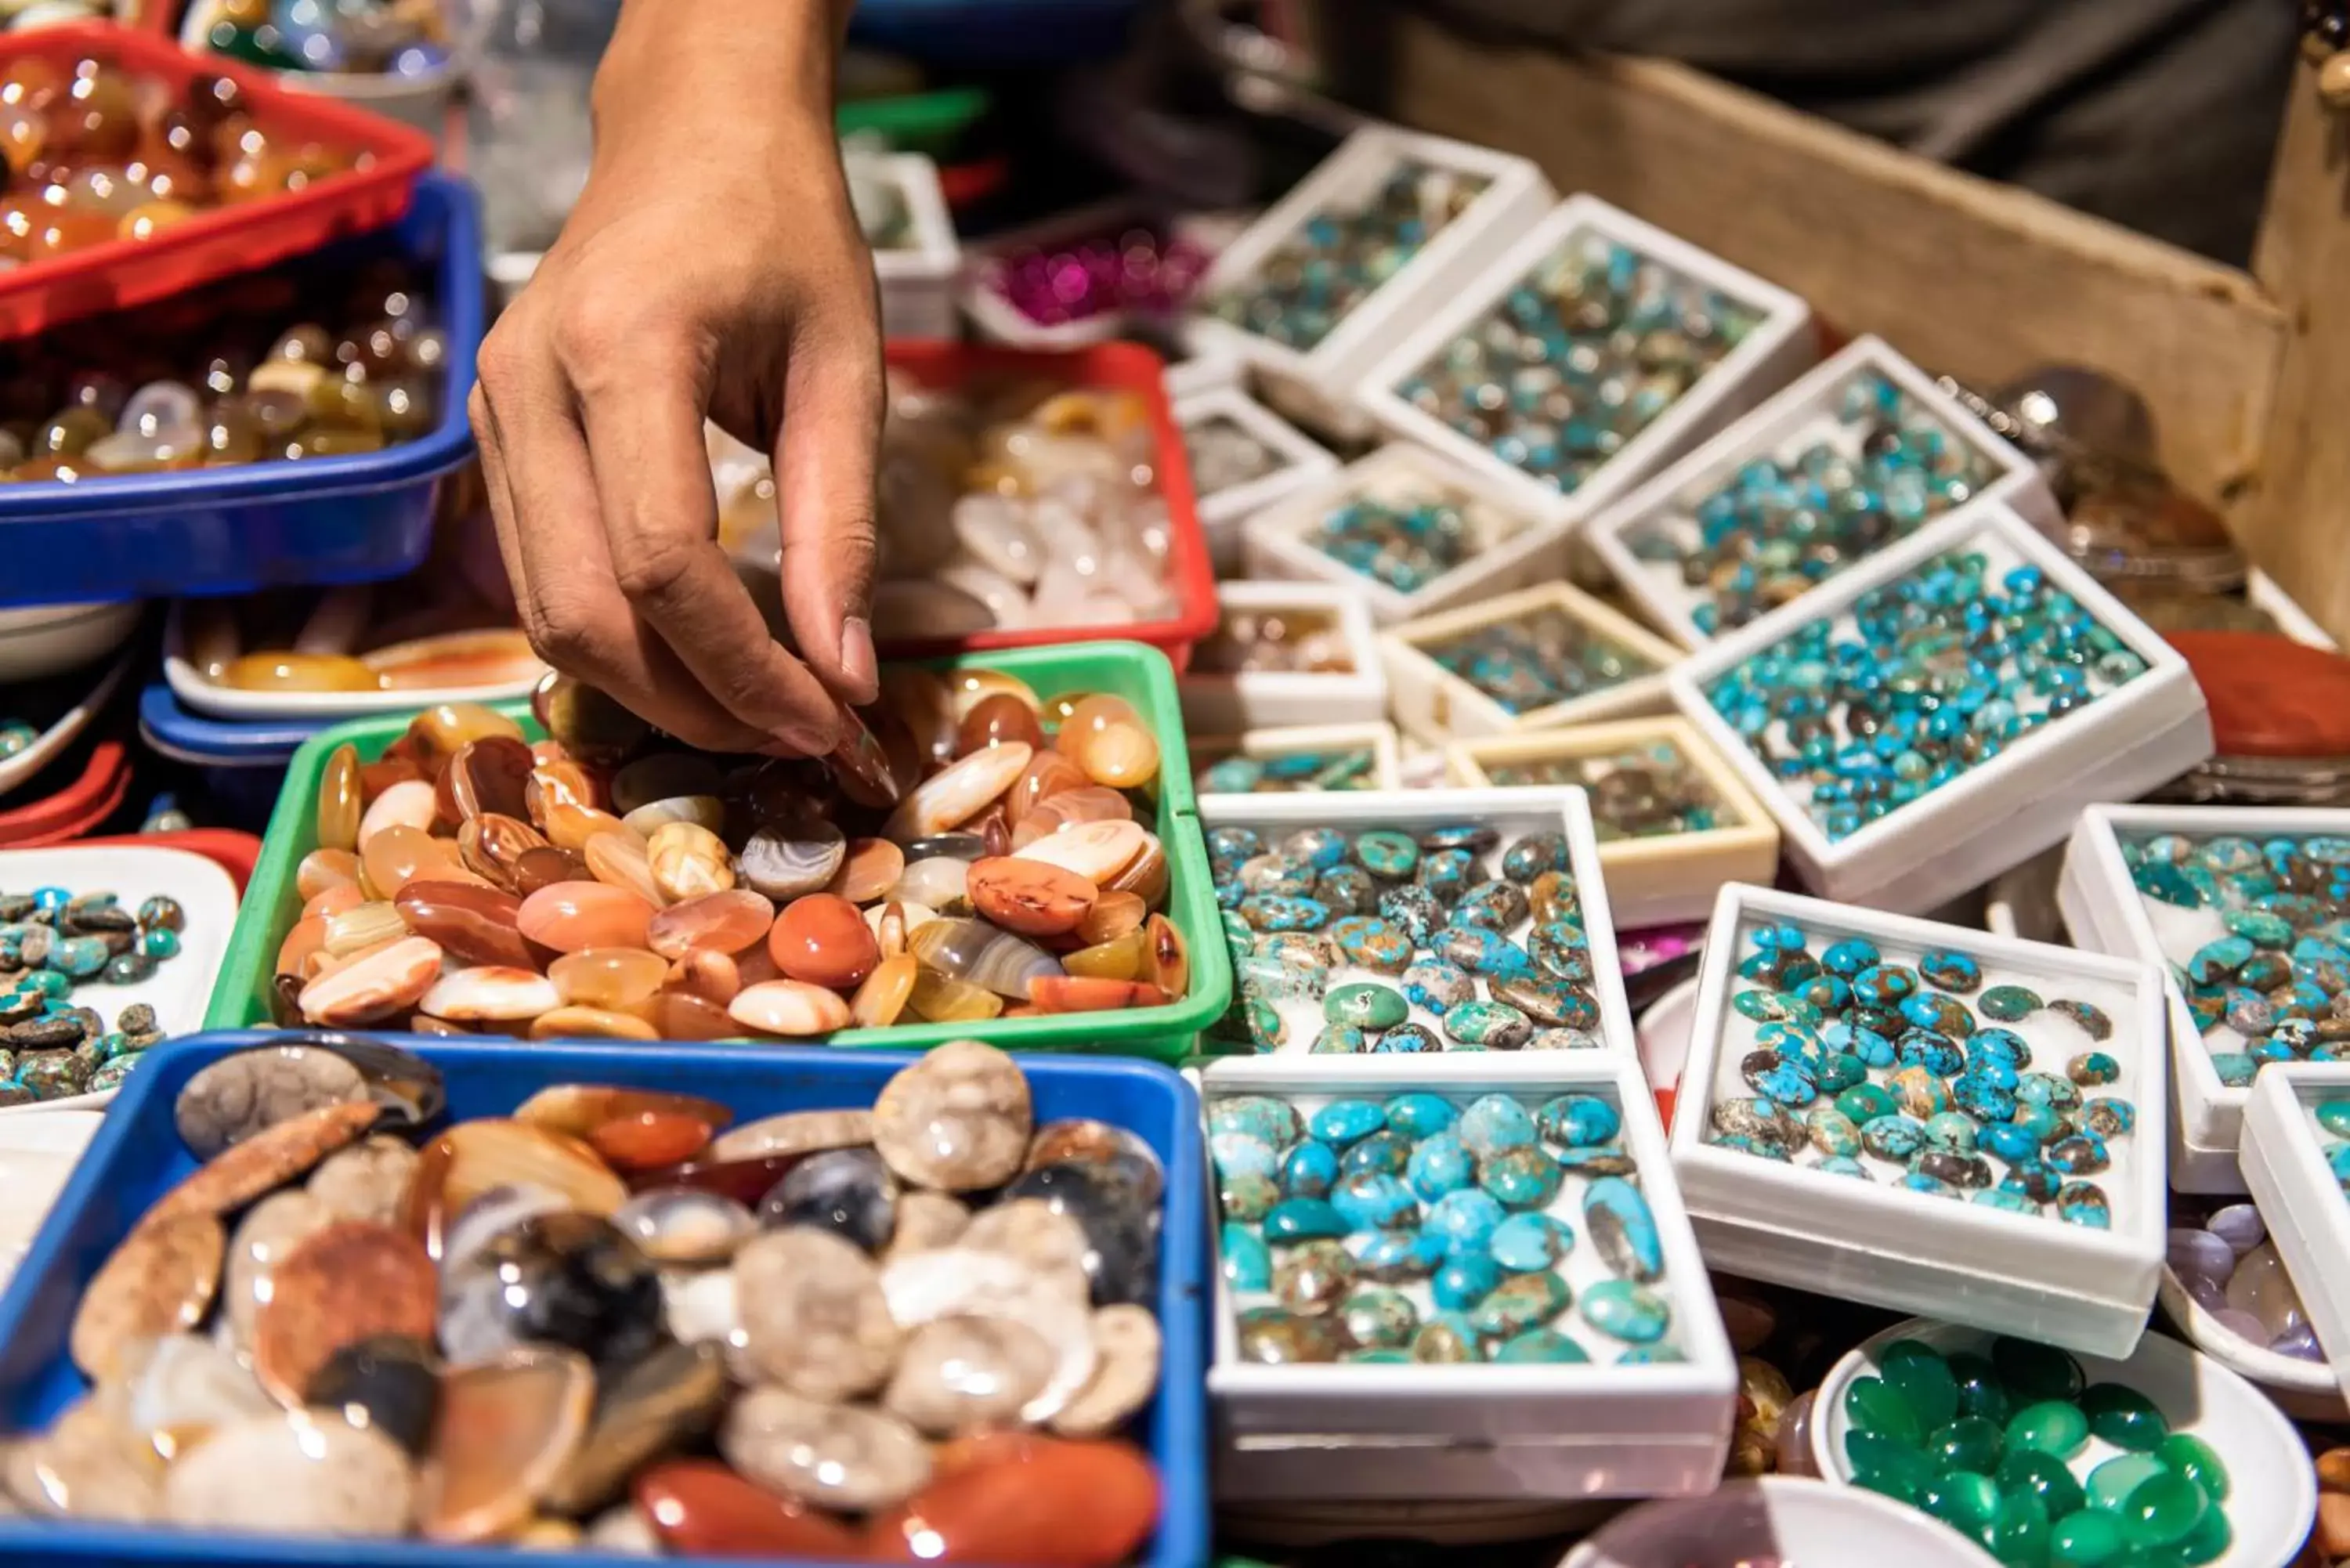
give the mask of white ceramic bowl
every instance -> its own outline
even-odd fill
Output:
[[[236,917],[238,896],[227,874],[213,861],[184,850],[140,846],[109,846],[95,847],[70,846],[0,851],[0,888],[23,892],[47,886],[63,887],[76,894],[110,889],[131,909],[151,896],[169,896],[180,903],[187,916],[181,953],[159,965],[151,978],[132,985],[83,985],[73,998],[98,1010],[111,1026],[122,1009],[142,1002],[154,1007],[161,1032],[174,1037],[201,1029]],[[106,1091],[0,1109],[0,1127],[68,1110],[96,1110],[111,1103],[116,1091]],[[0,1193],[14,1194],[5,1171],[0,1171]]]
[[[1840,1568],[1870,1563],[1887,1568],[1995,1568],[1995,1560],[1950,1528],[1920,1512],[1871,1492],[1795,1477],[1731,1480],[1707,1496],[1645,1503],[1627,1511],[1567,1553],[1559,1568],[1742,1568],[1752,1561],[1776,1561],[1796,1568]]]
[[[143,609],[142,602],[43,606],[0,611],[0,684],[33,680],[93,661],[123,647]]]
[[[78,739],[111,699],[138,655],[134,648],[116,660],[84,695],[37,735],[34,742],[15,755],[0,761],[0,797],[4,797],[33,777]]]
[[[2350,1410],[2325,1361],[2303,1361],[2274,1352],[2231,1333],[2189,1295],[2177,1274],[2166,1264],[2158,1281],[2158,1298],[2164,1313],[2188,1341],[2213,1360],[2251,1383],[2288,1416],[2300,1420],[2339,1423],[2350,1418]]]
[[[2075,1355],[2090,1382],[2117,1382],[2145,1394],[2178,1430],[2198,1436],[2223,1459],[2232,1486],[2226,1506],[2235,1542],[2210,1568],[2278,1568],[2293,1560],[2308,1535],[2316,1507],[2315,1481],[2307,1449],[2293,1426],[2257,1388],[2217,1361],[2159,1332],[2147,1332],[2131,1356],[2119,1360]],[[1978,1330],[1915,1318],[1868,1339],[1836,1363],[1818,1390],[1811,1429],[1816,1463],[1825,1478],[1849,1486],[1852,1472],[1843,1449],[1849,1424],[1844,1407],[1845,1390],[1857,1377],[1875,1374],[1883,1348],[1898,1340],[1916,1339],[1939,1351],[1981,1350],[1993,1336]],[[2095,1437],[2070,1465],[2077,1480],[2121,1451]]]
[[[234,722],[335,721],[394,712],[409,712],[450,702],[491,703],[528,698],[544,673],[543,667],[524,680],[464,686],[353,691],[254,691],[221,686],[207,679],[187,657],[183,601],[174,603],[166,620],[163,649],[165,679],[178,700],[192,711]]]

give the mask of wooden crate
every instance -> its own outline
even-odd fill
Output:
[[[2314,64],[2304,61],[2295,79],[2253,270],[2224,266],[2021,190],[1952,171],[1675,64],[1488,47],[1427,17],[1393,15],[1367,0],[1321,0],[1302,29],[1345,96],[1418,128],[1531,157],[1562,192],[1596,194],[1804,296],[1840,334],[1877,333],[1920,364],[1978,386],[1996,385],[2034,367],[2063,363],[2100,370],[2137,389],[2158,420],[2161,459],[2178,482],[2220,508],[2247,551],[2337,639],[2350,638],[2350,441],[2340,434],[2350,383],[2350,123],[2317,98]]]

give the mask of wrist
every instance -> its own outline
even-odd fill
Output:
[[[853,0],[697,0],[684,6],[660,0],[625,0],[615,33],[596,76],[591,100],[598,151],[670,140],[665,132],[684,128],[704,157],[712,136],[760,144],[816,133],[832,141],[836,57]]]

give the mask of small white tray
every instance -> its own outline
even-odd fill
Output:
[[[2239,1157],[2242,1174],[2330,1365],[2334,1381],[2345,1398],[2350,1400],[2350,1277],[2345,1277],[2345,1259],[2350,1259],[2350,1201],[2330,1167],[2325,1149],[2343,1139],[2319,1127],[2314,1115],[2320,1102],[2350,1099],[2350,1064],[2273,1064],[2262,1069],[2249,1096]]]
[[[1295,797],[1326,802],[1357,794],[1401,788],[1397,731],[1383,722],[1262,728],[1246,731],[1237,735],[1195,735],[1191,742],[1193,756],[1218,759],[1234,754],[1253,758],[1271,758],[1298,753],[1368,750],[1374,754],[1370,783],[1361,791],[1333,791],[1203,794],[1202,800],[1255,802],[1272,798]]]
[[[1551,581],[1408,622],[1380,634],[1380,645],[1397,721],[1407,731],[1432,743],[1547,730],[1604,720],[1669,712],[1670,701],[1663,674],[1682,657],[1681,650],[1565,581]],[[1648,666],[1645,670],[1610,687],[1522,713],[1513,713],[1477,687],[1443,667],[1429,651],[1490,626],[1521,620],[1545,611],[1556,612]]]
[[[0,760],[0,798],[36,776],[79,738],[105,708],[140,653],[135,639],[114,662],[99,675],[94,685],[16,754]]]
[[[2236,1158],[2250,1089],[2224,1085],[2211,1060],[2213,1039],[2232,1049],[2243,1038],[2223,1023],[2209,1040],[2198,1027],[2171,971],[2206,942],[2226,934],[2214,911],[2160,904],[2139,894],[2122,854],[2122,839],[2173,833],[2200,838],[2226,836],[2253,838],[2350,834],[2350,810],[2104,805],[2088,807],[2072,835],[2057,898],[2073,941],[2080,947],[2156,963],[2165,974],[2176,1112],[2171,1182],[2183,1192],[2223,1194],[2245,1190]]]
[[[1187,434],[1193,427],[1222,419],[1243,429],[1281,460],[1280,466],[1254,479],[1197,497],[1198,514],[1208,537],[1211,559],[1220,576],[1237,570],[1241,556],[1241,525],[1248,516],[1284,497],[1307,482],[1335,471],[1338,462],[1330,452],[1234,385],[1192,395],[1175,404],[1174,418]]]
[[[1650,1503],[1628,1511],[1572,1549],[1558,1568],[1748,1568],[1759,1562],[1812,1564],[1897,1564],[1900,1568],[1996,1568],[1996,1559],[1930,1515],[1873,1492],[1797,1476],[1770,1475],[1753,1479],[1733,1479],[1703,1498]]]
[[[962,255],[934,161],[920,153],[899,152],[868,158],[879,175],[894,183],[906,204],[910,232],[907,244],[871,252],[880,295],[884,332],[891,338],[950,338],[957,336],[957,289],[962,266]]]
[[[1561,788],[1510,790],[1437,790],[1303,794],[1202,794],[1199,800],[1200,827],[1244,826],[1259,831],[1270,850],[1287,834],[1305,827],[1335,827],[1351,834],[1383,827],[1413,834],[1456,824],[1483,824],[1498,831],[1501,843],[1484,857],[1487,871],[1498,878],[1500,857],[1518,839],[1540,831],[1565,834],[1595,975],[1587,988],[1599,1006],[1598,1047],[1625,1060],[1633,1060],[1637,1047],[1615,938],[1615,924],[1583,791]],[[1402,1054],[1311,1054],[1311,1047],[1325,1021],[1318,1002],[1289,998],[1274,1003],[1286,1028],[1286,1042],[1274,1054],[1306,1074],[1385,1072],[1391,1065],[1427,1058]],[[1447,1051],[1433,1054],[1461,1064],[1464,1074],[1506,1070],[1512,1062],[1589,1056],[1599,1052]],[[1399,980],[1347,965],[1330,974],[1332,986],[1371,979],[1400,991]],[[1413,1005],[1409,1018],[1445,1041],[1440,1018]],[[1502,934],[1523,944],[1533,926],[1530,919]]]
[[[1489,476],[1421,447],[1392,443],[1336,471],[1309,481],[1242,524],[1243,557],[1251,578],[1314,581],[1340,585],[1362,597],[1379,625],[1407,621],[1564,575],[1571,525],[1538,516]],[[1458,503],[1481,543],[1471,557],[1409,595],[1355,571],[1308,542],[1326,515],[1358,497],[1403,505],[1440,497]]]
[[[2063,840],[2085,805],[2103,800],[2132,798],[2176,776],[2212,754],[2211,726],[2201,694],[2182,657],[2020,517],[1996,502],[1970,505],[1852,568],[1820,588],[1675,666],[1667,678],[1677,707],[1721,747],[1781,826],[1784,849],[1806,885],[1825,898],[1910,913],[1932,909]],[[1803,800],[1783,784],[1705,695],[1708,684],[1815,621],[1847,622],[1857,600],[1950,551],[1983,554],[1992,580],[2020,566],[2037,566],[2051,587],[2068,594],[2144,661],[2146,670],[2126,685],[2007,745],[1998,757],[1839,840],[1829,839]]]
[[[1499,1092],[1534,1105],[1557,1095],[1589,1094],[1612,1104],[1658,1230],[1667,1267],[1658,1288],[1671,1300],[1679,1365],[1252,1365],[1239,1361],[1236,1300],[1218,1262],[1210,1393],[1218,1415],[1215,1487],[1219,1500],[1412,1497],[1418,1499],[1683,1495],[1709,1490],[1719,1482],[1735,1404],[1736,1369],[1646,1088],[1628,1057],[1582,1054],[1512,1058],[1469,1072],[1463,1056],[1399,1058],[1374,1072],[1357,1056],[1353,1074],[1316,1071],[1311,1062],[1284,1058],[1220,1060],[1201,1074],[1202,1126],[1221,1100],[1266,1093],[1291,1098],[1306,1114],[1333,1099],[1430,1091],[1460,1104]],[[1609,1274],[1581,1219],[1579,1178],[1569,1176],[1549,1209],[1578,1232],[1560,1269],[1576,1293]],[[1609,1343],[1589,1331],[1586,1349]]]
[[[2161,989],[2152,967],[1747,887],[1724,888],[1708,936],[1688,1060],[1677,1092],[1671,1140],[1677,1173],[1711,1264],[1730,1272],[2102,1354],[2126,1355],[2144,1331],[2165,1249]],[[1979,960],[1984,986],[2023,983],[2046,999],[2088,1002],[2112,1021],[2111,1039],[2095,1043],[2080,1025],[2044,1008],[2004,1027],[2033,1048],[2033,1070],[2062,1075],[2071,1055],[2094,1049],[2113,1056],[2121,1069],[2115,1083],[2083,1094],[2130,1100],[2137,1116],[2135,1131],[2109,1140],[2111,1168],[2094,1179],[2109,1198],[2112,1229],[2104,1231],[1889,1186],[1880,1160],[1867,1182],[1708,1143],[1715,1104],[1752,1096],[1740,1073],[1759,1027],[1731,1006],[1754,926],[1784,921],[1807,932],[1814,954],[1846,936],[1873,941],[1888,961],[1913,966],[1921,949],[1951,948]]]
[[[2056,523],[2062,515],[2036,464],[1938,387],[1932,379],[1875,337],[1857,339],[1634,492],[1590,519],[1584,535],[1649,618],[1689,648],[1700,648],[1712,639],[1692,618],[1706,596],[1683,582],[1680,561],[1699,545],[1696,506],[1731,483],[1745,465],[1761,458],[1789,464],[1824,443],[1854,459],[1869,427],[1839,417],[1846,389],[1858,379],[1873,373],[1889,381],[1989,467],[1991,477],[1972,496],[2002,501],[2037,526]]]
[[[1486,258],[1532,227],[1556,198],[1538,168],[1527,160],[1474,145],[1381,124],[1357,129],[1324,161],[1222,250],[1201,283],[1196,300],[1209,299],[1253,277],[1272,253],[1316,215],[1328,209],[1357,206],[1376,194],[1393,170],[1406,162],[1486,179],[1486,187],[1387,282],[1357,303],[1310,352],[1302,352],[1194,309],[1183,321],[1186,343],[1195,352],[1239,358],[1293,389],[1291,401],[1303,403],[1317,425],[1333,414],[1345,425],[1358,381],[1399,337],[1479,274]]]
[[[227,874],[213,861],[182,849],[137,846],[0,850],[0,890],[27,893],[43,887],[62,887],[75,895],[112,890],[131,911],[151,896],[175,898],[186,915],[180,953],[161,963],[151,977],[130,986],[84,982],[71,994],[74,1003],[92,1006],[112,1029],[123,1008],[143,1002],[154,1007],[159,1029],[169,1038],[200,1031],[237,915],[238,895]],[[117,1091],[109,1090],[0,1109],[0,1123],[68,1110],[94,1110],[110,1104]]]
[[[1247,367],[1242,360],[1223,353],[1198,353],[1186,358],[1171,359],[1166,364],[1163,374],[1166,392],[1170,403],[1180,403],[1191,399],[1222,390],[1247,391]]]
[[[1716,797],[1719,826],[1704,831],[1632,838],[1599,838],[1596,848],[1616,917],[1627,929],[1706,919],[1722,886],[1735,881],[1768,885],[1777,873],[1779,830],[1726,761],[1686,720],[1667,716],[1456,742],[1446,748],[1451,783],[1463,788],[1530,787],[1496,784],[1487,770],[1516,763],[1613,756],[1640,747],[1669,746],[1700,775]]]
[[[2147,1334],[2125,1358],[2085,1353],[2078,1357],[2088,1383],[2117,1383],[2144,1394],[2168,1420],[2172,1431],[2196,1436],[2222,1458],[2231,1488],[2225,1507],[2236,1538],[2209,1568],[2279,1568],[2296,1561],[2316,1511],[2315,1479],[2307,1449],[2293,1427],[2255,1388],[2217,1362],[2161,1334]],[[1848,1424],[1844,1392],[1857,1377],[1877,1376],[1884,1350],[1895,1342],[1913,1338],[1941,1353],[1987,1353],[1991,1336],[1969,1327],[1913,1319],[1877,1334],[1841,1358],[1825,1377],[1815,1398],[1811,1431],[1814,1464],[1831,1483],[1851,1485],[1852,1468],[1844,1452]],[[2085,1483],[2093,1469],[2123,1451],[2093,1435],[2082,1453],[2066,1461],[2076,1481]],[[1890,1559],[1888,1568],[1908,1568],[1907,1559]]]
[[[1491,476],[1536,515],[1580,523],[1752,408],[1814,363],[1818,354],[1809,307],[1801,298],[1594,197],[1577,194],[1556,207],[1497,255],[1467,284],[1447,293],[1421,322],[1367,372],[1356,395],[1378,424],[1404,439],[1430,446]],[[1498,458],[1490,449],[1419,410],[1397,392],[1398,387],[1482,323],[1518,285],[1570,241],[1595,233],[1760,313],[1761,318],[1742,342],[1700,377],[1682,397],[1630,439],[1571,494]]]
[[[1370,618],[1360,594],[1334,585],[1235,580],[1217,584],[1220,612],[1296,611],[1334,619],[1354,665],[1348,673],[1268,671],[1218,674],[1200,672],[1195,648],[1193,667],[1179,677],[1179,691],[1186,728],[1192,733],[1229,734],[1248,729],[1331,724],[1384,723],[1388,709],[1388,686]]]
[[[541,677],[474,686],[350,691],[253,691],[222,686],[207,679],[189,658],[184,628],[185,601],[174,601],[166,620],[163,650],[164,678],[176,698],[192,711],[235,722],[315,720],[324,722],[413,711],[450,702],[491,703],[529,697]]]

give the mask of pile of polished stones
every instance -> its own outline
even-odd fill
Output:
[[[137,1002],[121,1010],[110,1030],[99,1011],[76,999],[82,986],[97,984],[133,985],[146,980],[179,953],[186,913],[174,899],[159,896],[146,899],[133,912],[110,890],[77,894],[59,887],[45,887],[27,893],[0,893],[0,1107],[48,1101],[118,1088],[144,1050],[164,1040],[153,1006]]]
[[[1210,1033],[1266,1054],[1303,1041],[1312,1054],[1580,1049],[1603,1043],[1593,962],[1565,834],[1533,832],[1502,848],[1500,833],[1485,824],[1458,824],[1419,830],[1305,828],[1269,843],[1255,828],[1227,825],[1209,828],[1206,838],[1237,981],[1234,1006]]]
[[[1575,786],[1586,790],[1596,836],[1601,843],[1708,831],[1735,824],[1737,818],[1700,772],[1672,742],[1658,740],[1610,753],[1482,764],[1494,787]]]
[[[1239,1355],[1244,1363],[1662,1363],[1681,1361],[1661,1242],[1612,1102],[1588,1094],[1562,1095],[1534,1106],[1501,1093],[1469,1098],[1417,1091],[1384,1100],[1336,1097],[1309,1109],[1280,1096],[1234,1096],[1210,1103],[1210,1145],[1222,1207],[1221,1266],[1236,1311]],[[1582,1241],[1578,1269],[1597,1261],[1578,1291],[1565,1275]]]
[[[1202,309],[1232,327],[1305,353],[1315,348],[1357,305],[1402,270],[1428,243],[1469,208],[1490,182],[1483,177],[1405,160],[1364,200],[1332,202],[1314,212],[1295,232],[1269,252],[1249,276],[1203,300]]]
[[[1281,753],[1270,756],[1226,755],[1203,763],[1194,774],[1199,791],[1216,794],[1274,794],[1367,790],[1378,787],[1376,752],[1367,747]]]
[[[2226,835],[2201,838],[2168,833],[2122,838],[2121,852],[2172,961],[2170,969],[2225,1086],[2249,1088],[2260,1066],[2269,1062],[2343,1060],[2341,1042],[2350,1039],[2350,838],[2319,835],[2259,839]]]
[[[1576,234],[1508,291],[1496,307],[1395,389],[1406,400],[1507,463],[1565,493],[1572,493],[1642,431],[1673,407],[1761,321],[1760,312],[1596,233]]]
[[[1514,717],[1604,692],[1636,679],[1658,673],[1659,667],[1646,657],[1622,646],[1561,608],[1549,606],[1510,619],[1488,623],[1448,639],[1424,646],[1423,651],[1447,671],[1464,681]]]
[[[1627,533],[1626,541],[1638,557],[1667,564],[1700,597],[1690,620],[1707,637],[1743,627],[1972,498],[1994,472],[1990,460],[1891,380],[1873,369],[1855,373],[1837,395],[1836,434],[1776,455],[1758,456],[1740,464],[1727,482],[1685,497]]]
[[[2186,1294],[2206,1312],[2216,1329],[2282,1355],[2309,1363],[2326,1359],[2293,1280],[2257,1207],[2248,1202],[2226,1204],[2199,1216],[2194,1200],[2176,1192],[2171,1197],[2171,1226],[2166,1238],[2166,1262]],[[2350,1126],[2350,1116],[2337,1111],[2334,1119]],[[2329,1127],[2321,1106],[2320,1127]]]
[[[504,1116],[447,1122],[442,1075],[417,1055],[362,1039],[321,1035],[233,1053],[194,1072],[172,1107],[194,1169],[161,1196],[88,1282],[70,1325],[69,1355],[88,1387],[44,1429],[9,1444],[0,1479],[16,1508],[45,1516],[236,1531],[710,1555],[1109,1565],[1127,1561],[1157,1521],[1159,1482],[1150,1458],[1117,1436],[1158,1386],[1160,1163],[1136,1134],[1099,1121],[1034,1122],[1030,1086],[1013,1059],[976,1041],[948,1044],[890,1078],[871,1106],[795,1111],[734,1126],[728,1106],[681,1094],[575,1082],[542,1087]]]
[[[2112,1168],[2113,1143],[2135,1130],[2136,1106],[2121,1094],[2084,1096],[2119,1082],[2122,1067],[2101,1045],[2114,1035],[2114,1023],[2091,1002],[2045,998],[2021,984],[1985,984],[1981,962],[1960,950],[1927,950],[1911,964],[1892,960],[1866,938],[1843,937],[1815,951],[1802,928],[1783,922],[1752,929],[1735,972],[1750,984],[1732,991],[1722,1050],[1729,1059],[1740,1036],[1752,1047],[1734,1059],[1751,1096],[1717,1097],[1711,1109],[1707,1143],[1859,1180],[1887,1179],[1898,1189],[2102,1230],[2111,1226],[2111,1199],[2094,1178]],[[2034,1047],[2012,1027],[2037,1015],[2049,1022],[2043,1037],[2061,1027],[2083,1046],[2062,1064],[2035,1065]]]
[[[1704,695],[1832,840],[1844,839],[1989,763],[2022,737],[2083,710],[2145,673],[2145,660],[2034,566],[2019,566],[1997,574],[1981,552],[1953,551],[1861,597],[1848,613],[1818,618],[1708,683]]]

